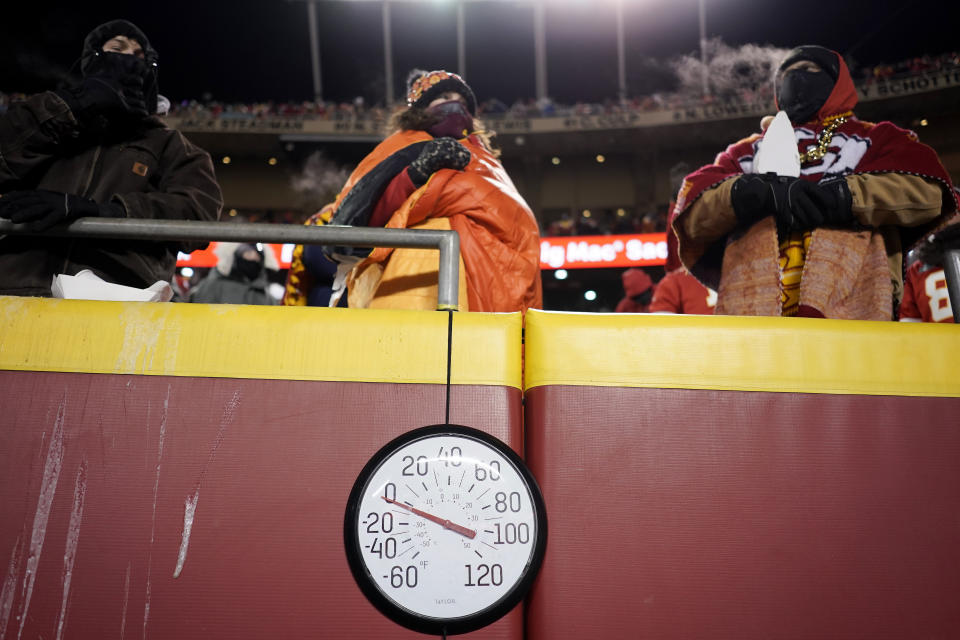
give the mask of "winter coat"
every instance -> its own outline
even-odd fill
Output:
[[[444,168],[433,174],[423,186],[415,190],[391,216],[385,226],[389,228],[451,229],[459,233],[461,254],[460,309],[474,311],[516,311],[543,306],[539,266],[539,233],[535,218],[500,163],[478,137],[471,136],[458,141],[472,153],[471,160],[462,172]],[[376,248],[354,268],[347,281],[351,307],[436,308],[437,252],[428,250]],[[389,136],[368,155],[351,175],[337,199],[333,223],[342,224],[338,217],[340,206],[353,189],[365,190],[374,180],[360,181],[369,174],[373,179],[381,171],[393,176],[417,156],[416,145],[433,139],[423,131],[402,131]],[[350,197],[376,203],[380,193],[358,193]]]
[[[241,274],[234,272],[226,276],[216,269],[212,269],[209,274],[189,293],[189,301],[193,303],[228,304],[267,305],[275,305],[279,302],[269,295],[267,288],[269,284],[266,274],[262,273],[253,280],[248,280]]]
[[[66,103],[53,92],[45,92],[13,104],[0,117],[0,193],[18,190],[43,189],[82,196],[100,203],[120,203],[129,218],[217,221],[223,203],[209,155],[155,117],[143,119],[140,127],[121,139],[83,142],[84,136]],[[159,280],[169,281],[173,275],[178,251],[191,251],[207,243],[77,239],[17,235],[0,238],[0,294],[49,296],[53,276],[60,273],[73,274],[88,268],[106,281],[144,288]]]
[[[189,292],[189,302],[196,303],[223,304],[276,305],[280,303],[268,293],[269,280],[267,270],[276,271],[279,267],[273,252],[268,250],[263,253],[264,262],[259,274],[251,280],[244,276],[236,266],[236,256],[235,251],[239,245],[232,242],[218,242],[214,251],[217,257],[217,266]]]
[[[646,272],[638,268],[632,268],[624,271],[621,276],[625,296],[618,303],[615,309],[615,313],[644,313],[648,312],[650,301],[655,293],[657,286]],[[641,300],[640,296],[649,291],[645,300]]]

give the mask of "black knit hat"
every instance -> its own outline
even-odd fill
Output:
[[[471,89],[459,75],[442,70],[426,71],[419,69],[413,69],[407,77],[407,103],[409,107],[426,108],[431,101],[443,93],[449,91],[456,92],[466,100],[468,111],[472,116],[476,116],[476,99]]]
[[[778,68],[778,74],[791,65],[798,61],[803,60],[814,62],[835,81],[838,79],[839,71],[839,57],[837,53],[833,51],[823,47],[815,45],[804,45],[791,50]]]

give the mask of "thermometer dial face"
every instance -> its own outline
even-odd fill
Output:
[[[546,539],[546,514],[540,490],[523,461],[505,444],[482,431],[453,425],[440,425],[413,430],[388,444],[374,456],[359,475],[348,501],[344,532],[348,561],[359,586],[375,606],[393,620],[413,630],[438,634],[464,633],[483,627],[505,615],[523,598],[538,570],[544,554]]]

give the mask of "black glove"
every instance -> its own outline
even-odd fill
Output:
[[[804,231],[824,226],[847,227],[853,222],[852,197],[845,180],[841,178],[818,184],[797,179],[788,189],[788,200],[792,217],[790,228],[795,231]]]
[[[734,183],[731,193],[731,202],[738,222],[743,226],[751,226],[760,219],[772,215],[776,219],[778,232],[783,233],[788,232],[792,219],[788,202],[788,189],[799,179],[769,173],[767,174],[747,174],[739,177]]]
[[[129,116],[144,117],[148,115],[142,78],[133,74],[125,74],[114,76],[104,74],[85,77],[78,87],[60,89],[55,92],[67,103],[77,120],[85,121],[94,116],[101,115],[108,117],[115,116]]]
[[[43,231],[57,224],[73,218],[94,216],[113,217],[125,217],[122,205],[115,203],[99,204],[86,198],[65,193],[42,190],[8,192],[0,198],[0,218],[6,218],[17,224],[25,224],[30,231]]]
[[[848,226],[853,220],[851,194],[843,178],[818,184],[797,178],[770,174],[750,174],[739,177],[731,190],[731,199],[735,215],[741,224],[747,226],[768,215],[774,215],[779,235],[784,235],[793,231],[804,231],[824,226]]]
[[[415,186],[419,187],[426,183],[430,176],[438,170],[445,168],[461,170],[468,164],[471,158],[470,152],[462,145],[452,138],[442,137],[430,141],[425,144],[420,154],[408,167],[408,175]]]

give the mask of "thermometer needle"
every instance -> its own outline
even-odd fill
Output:
[[[390,503],[440,525],[446,529],[453,531],[470,539],[476,538],[476,531],[456,524],[450,521],[431,514],[384,496],[380,496],[386,501]]]

